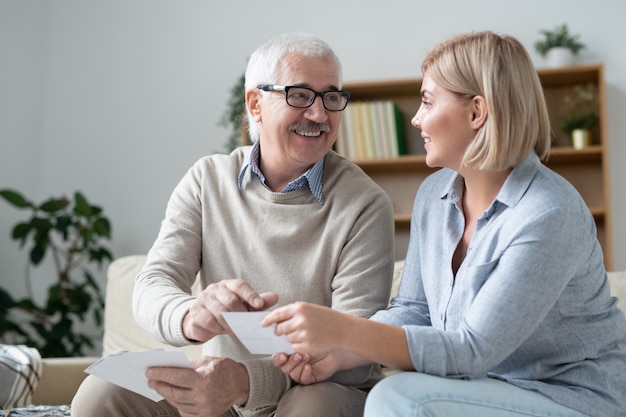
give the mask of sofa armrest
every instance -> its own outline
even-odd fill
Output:
[[[79,386],[87,375],[84,370],[96,361],[100,359],[99,357],[71,357],[69,358],[44,358],[43,363],[42,374],[40,379],[33,394],[32,403],[39,405],[69,405]]]

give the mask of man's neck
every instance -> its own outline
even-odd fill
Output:
[[[266,185],[274,192],[280,192],[288,184],[299,177],[314,165],[313,164],[309,165],[298,166],[292,161],[286,161],[285,158],[279,159],[275,159],[267,157],[263,158],[262,152],[260,149],[258,164],[260,170],[265,178]]]

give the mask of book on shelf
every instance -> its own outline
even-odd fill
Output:
[[[404,122],[402,113],[394,102],[390,100],[382,100],[380,101],[359,101],[351,102],[343,113],[341,127],[336,144],[337,152],[350,159],[364,159],[391,158],[406,154],[406,148],[404,132]]]

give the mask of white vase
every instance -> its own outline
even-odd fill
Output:
[[[592,144],[592,140],[591,131],[587,129],[576,129],[571,132],[572,140],[572,146],[576,149],[582,149]]]
[[[575,56],[570,48],[564,47],[553,47],[548,50],[545,55],[547,66],[552,68],[568,66],[572,66],[575,61]]]

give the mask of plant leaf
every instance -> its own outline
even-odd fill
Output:
[[[14,206],[20,208],[25,208],[34,207],[32,203],[26,199],[18,192],[13,190],[8,189],[0,190],[0,196],[4,198],[8,202]]]
[[[71,332],[72,325],[72,321],[66,318],[64,318],[54,325],[50,333],[51,337],[61,339],[66,335]]]
[[[99,309],[95,309],[94,311],[93,309],[93,317],[96,324],[99,328],[103,323],[101,311]]]
[[[56,222],[54,228],[59,231],[62,235],[65,242],[68,238],[69,230],[73,223],[73,218],[69,215],[61,215],[56,217]]]
[[[83,194],[77,191],[75,194],[75,202],[74,213],[81,216],[89,218],[92,214],[92,209]]]
[[[54,213],[62,209],[67,206],[67,200],[63,198],[60,199],[52,198],[40,204],[39,209],[47,213]]]
[[[12,238],[15,240],[24,240],[30,231],[32,227],[31,223],[29,222],[27,223],[19,223],[13,228],[12,233]]]
[[[45,256],[45,254],[47,247],[47,240],[45,243],[41,242],[37,244],[31,249],[30,254],[30,258],[31,262],[35,265],[38,265],[42,261]]]
[[[93,225],[93,229],[97,235],[109,238],[111,237],[111,228],[109,220],[103,217],[100,217],[95,221]]]
[[[4,310],[12,307],[16,304],[15,302],[9,293],[7,293],[4,289],[0,287],[0,309]]]

